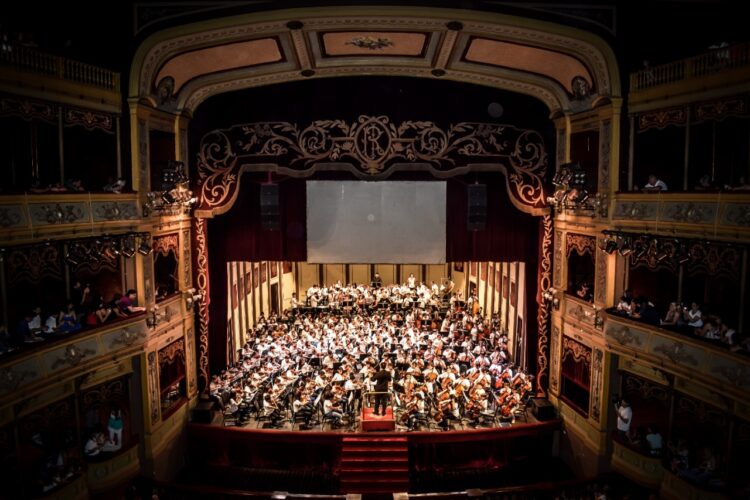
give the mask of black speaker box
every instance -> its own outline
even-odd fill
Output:
[[[214,410],[215,402],[208,400],[203,400],[198,402],[196,406],[192,411],[192,422],[198,423],[211,424],[213,419]]]
[[[472,184],[468,186],[467,230],[472,231],[477,231],[484,230],[486,226],[487,206],[487,192],[486,185],[482,184]]]
[[[532,413],[538,421],[544,421],[553,420],[555,417],[555,408],[547,399],[543,398],[532,398]]]
[[[280,230],[279,189],[278,184],[262,184],[260,191],[260,210],[262,230]]]

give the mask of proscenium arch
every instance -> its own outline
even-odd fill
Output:
[[[494,13],[454,9],[436,9],[421,7],[370,7],[352,6],[278,10],[214,19],[163,30],[148,37],[137,50],[130,73],[129,96],[132,102],[148,102],[155,107],[190,115],[207,97],[230,91],[308,78],[362,75],[412,76],[426,78],[441,78],[483,85],[533,96],[545,103],[552,114],[575,112],[590,108],[596,100],[621,96],[620,77],[613,50],[598,36],[578,29],[542,21]],[[240,68],[195,77],[184,85],[170,103],[161,102],[155,92],[155,78],[162,66],[171,59],[187,52],[263,37],[279,37],[281,50],[290,50],[283,61],[258,67]],[[559,53],[567,58],[574,57],[588,67],[593,85],[592,94],[582,97],[569,95],[561,85],[550,77],[516,69],[469,62],[461,59],[468,35],[519,44]],[[339,63],[319,60],[310,51],[309,32],[342,31],[360,31],[364,29],[386,31],[404,30],[431,31],[441,37],[438,48],[426,58],[382,57],[382,64],[372,57],[342,59]],[[303,29],[290,29],[286,23],[291,20],[302,22]]]
[[[276,10],[210,20],[163,30],[148,37],[137,50],[130,74],[128,99],[132,115],[137,116],[141,110],[155,109],[176,117],[175,122],[183,123],[203,101],[214,95],[248,88],[311,78],[363,75],[406,76],[452,80],[506,90],[535,97],[546,105],[552,117],[585,111],[621,96],[620,78],[614,52],[599,36],[578,29],[537,20],[479,11],[417,7],[336,7]],[[305,34],[314,31],[428,31],[439,37],[435,52],[424,58],[384,58],[381,62],[369,57],[323,64],[310,50],[311,41]],[[178,89],[177,95],[170,95],[168,85],[164,96],[157,93],[155,77],[166,62],[184,53],[227,44],[273,36],[279,37],[279,46],[288,51],[283,61],[249,68],[239,68],[196,76]],[[592,85],[583,95],[570,95],[560,81],[543,74],[500,65],[481,64],[463,59],[469,36],[478,36],[490,41],[508,42],[558,53],[580,60],[588,70]],[[193,232],[196,284],[206,298],[198,309],[199,377],[204,391],[208,385],[208,312],[209,292],[206,218],[209,213],[193,218]],[[550,287],[551,265],[552,221],[549,213],[544,213],[541,225],[541,254],[538,277],[538,308],[537,391],[545,392],[549,349],[548,342],[549,310],[541,304],[540,293]],[[142,135],[149,130],[141,118],[132,127],[135,156],[143,167],[147,161]],[[497,164],[472,164],[473,169],[497,169]],[[529,206],[521,206],[510,196],[517,208],[528,210]],[[180,139],[180,147],[186,148],[186,137]],[[292,19],[302,24],[287,25]]]

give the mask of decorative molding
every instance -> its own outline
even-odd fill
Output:
[[[602,304],[606,302],[607,284],[607,275],[608,257],[605,252],[595,252],[595,285],[594,283],[595,298],[598,303]],[[601,249],[605,238],[599,237],[597,244]]]
[[[231,203],[236,195],[240,171],[245,163],[259,163],[273,159],[302,175],[313,173],[314,163],[354,161],[355,175],[364,179],[387,176],[394,163],[409,163],[417,167],[426,165],[433,173],[450,175],[452,171],[464,173],[455,166],[474,162],[493,163],[505,169],[510,193],[520,205],[539,209],[545,207],[543,184],[547,163],[544,141],[539,132],[498,124],[466,122],[454,124],[443,130],[430,121],[407,121],[396,125],[386,116],[362,116],[354,123],[337,120],[318,120],[303,129],[289,122],[260,122],[235,125],[227,129],[215,130],[202,137],[198,158],[201,210],[219,208]]]
[[[750,386],[750,371],[749,367],[736,365],[732,366],[725,365],[714,368],[713,372],[719,375],[731,384],[738,387],[746,387]]]
[[[566,235],[566,256],[569,257],[574,250],[580,257],[587,253],[593,257],[596,255],[595,248],[596,250],[596,240],[594,236],[577,234],[568,232]]]
[[[563,352],[561,358],[563,362],[571,355],[576,363],[583,362],[586,364],[591,365],[592,349],[569,337],[563,335],[563,344],[562,342]]]
[[[691,354],[687,350],[685,346],[682,342],[674,341],[665,341],[665,343],[659,345],[654,348],[654,352],[659,354],[669,359],[673,364],[684,364],[686,363],[697,367],[699,363],[697,359]]]
[[[69,107],[64,110],[64,124],[67,126],[82,126],[88,130],[92,130],[99,129],[109,133],[114,133],[114,120],[111,114]]]
[[[713,223],[716,217],[717,209],[717,204],[703,204],[688,202],[690,203],[666,203],[661,206],[661,218],[665,221],[669,221],[696,224],[707,223]]]
[[[561,128],[557,130],[556,159],[556,170],[561,165],[565,163],[566,153],[566,141],[567,137],[565,128]]]
[[[655,220],[657,211],[657,205],[655,202],[651,203],[645,202],[624,202],[618,201],[615,206],[615,212],[613,216],[614,219],[638,220],[642,221],[649,220]]]
[[[0,393],[7,393],[16,390],[27,378],[35,378],[37,375],[36,371],[22,370],[17,371],[11,368],[2,368],[0,371]]]
[[[175,233],[166,235],[154,236],[153,239],[153,250],[156,254],[160,254],[166,257],[172,251],[177,259],[179,255],[179,235]]]
[[[662,129],[669,125],[685,125],[687,122],[687,108],[683,107],[676,107],[678,108],[661,109],[640,114],[637,116],[638,130],[640,132],[653,128]]]
[[[32,222],[42,225],[53,224],[69,224],[81,221],[88,217],[85,203],[74,203],[58,204],[29,204]]]
[[[690,276],[700,273],[718,277],[723,277],[735,279],[742,274],[742,251],[741,247],[717,245],[708,245],[698,242],[690,246],[688,251],[691,258],[687,265],[687,271]]]
[[[559,394],[559,385],[560,355],[559,351],[560,339],[560,328],[556,325],[552,327],[551,338],[550,363],[550,389],[552,393]]]
[[[104,221],[134,220],[139,218],[137,206],[134,202],[95,202],[91,204],[95,222]]]
[[[6,257],[7,263],[6,271],[8,284],[12,286],[20,282],[39,284],[43,278],[51,278],[57,280],[63,280],[63,270],[60,252],[58,245],[43,245],[41,246],[27,247],[8,249]]]
[[[545,214],[542,219],[543,234],[541,248],[541,253],[538,268],[537,295],[537,323],[538,323],[536,388],[538,393],[546,395],[549,379],[549,333],[551,325],[551,315],[550,308],[543,306],[542,294],[550,288],[551,282],[553,221],[551,214]]]
[[[361,36],[359,37],[355,37],[345,43],[347,45],[351,45],[359,48],[373,50],[379,50],[395,45],[390,39],[382,37],[375,38],[370,36]]]
[[[167,364],[172,364],[178,357],[185,361],[185,344],[184,339],[179,339],[158,351],[158,360],[160,368]]]
[[[599,138],[599,156],[598,193],[605,193],[609,192],[610,174],[610,161],[611,147],[610,143],[611,137],[611,119],[605,119],[600,123]],[[606,212],[603,214],[599,214],[603,217],[607,216]],[[606,203],[604,207],[606,211]]]
[[[27,121],[34,119],[39,119],[56,124],[58,119],[58,107],[49,103],[27,99],[23,99],[13,96],[2,96],[0,99],[0,116],[16,116]]]
[[[158,377],[157,371],[156,354],[155,352],[149,352],[147,357],[148,361],[148,374],[149,394],[149,398],[151,409],[150,413],[152,426],[159,421],[160,413],[160,408],[159,399],[160,395]]]
[[[627,327],[623,325],[610,324],[606,330],[606,336],[614,340],[622,346],[634,345],[639,347],[643,345],[641,339],[637,336]]]
[[[195,358],[195,347],[194,332],[192,326],[185,331],[185,337],[187,340],[187,350],[186,355],[188,360],[190,360],[187,364],[186,370],[188,374],[187,381],[188,379],[188,394],[191,395],[195,393],[196,389],[196,373],[193,361]]]
[[[184,268],[184,288],[186,289],[190,288],[191,272],[191,262],[190,239],[190,231],[186,229],[183,233],[183,254],[182,261]]]
[[[9,206],[0,206],[0,228],[8,228],[26,225],[26,219],[23,207],[18,205],[11,205]]]
[[[600,414],[602,397],[601,390],[602,392],[603,368],[603,352],[599,349],[593,349],[593,364],[591,372],[592,373],[591,392],[591,408],[590,415],[593,420],[599,422],[600,418]]]
[[[110,349],[114,349],[119,346],[130,347],[141,339],[145,339],[147,335],[146,331],[142,330],[136,331],[132,331],[128,328],[125,328],[120,334],[112,339],[110,343]]]
[[[750,227],[750,205],[745,203],[740,204],[736,203],[728,203],[725,210],[722,222],[725,224],[746,227]]]
[[[730,98],[695,104],[693,116],[695,122],[707,120],[713,120],[720,121],[730,116],[743,116],[748,114],[748,106],[746,101],[747,97],[732,97]]]
[[[195,260],[194,267],[194,282],[197,289],[204,299],[198,303],[198,324],[197,328],[198,346],[198,382],[200,391],[208,391],[210,379],[208,354],[209,350],[208,338],[209,334],[209,322],[210,286],[208,261],[209,257],[206,233],[206,219],[193,217],[194,256]]]
[[[562,288],[562,275],[563,271],[562,258],[562,253],[563,235],[562,231],[555,231],[555,266],[553,270],[553,279],[555,284],[555,288]]]
[[[51,366],[53,370],[58,368],[60,366],[64,366],[73,367],[79,365],[83,359],[95,353],[95,351],[91,349],[78,347],[74,344],[71,344],[65,347],[64,354],[53,362]]]

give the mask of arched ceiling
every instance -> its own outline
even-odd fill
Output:
[[[210,20],[163,30],[146,39],[136,53],[131,74],[129,96],[169,111],[191,114],[201,102],[214,95],[241,89],[301,79],[359,75],[391,75],[449,79],[499,88],[533,96],[545,103],[551,113],[569,113],[589,109],[603,98],[620,97],[620,83],[615,59],[610,47],[595,35],[576,29],[540,21],[477,11],[407,7],[326,7],[322,8],[282,10]]]

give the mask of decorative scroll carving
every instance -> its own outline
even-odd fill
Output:
[[[561,288],[562,284],[562,250],[561,246],[563,241],[562,236],[562,231],[555,231],[554,248],[554,260],[553,279],[555,288]]]
[[[537,392],[545,394],[548,385],[549,369],[549,352],[550,308],[543,306],[542,293],[548,290],[551,284],[552,248],[552,239],[553,225],[551,215],[547,214],[543,216],[543,234],[538,274],[537,295],[537,314],[538,330],[537,353],[537,374],[536,378]]]
[[[371,50],[378,50],[395,45],[390,39],[381,37],[376,38],[371,36],[359,36],[361,37],[356,37],[346,42],[346,45],[351,45],[360,48],[365,48]]]
[[[594,288],[595,292],[595,298],[598,303],[606,303],[607,281],[607,255],[602,252],[592,254],[595,256],[595,284]],[[604,241],[604,238],[598,238],[598,244],[600,248]]]
[[[724,365],[714,369],[714,373],[716,373],[733,385],[740,387],[746,387],[750,386],[750,370],[746,367],[737,365],[733,366],[728,366]]]
[[[693,275],[701,273],[719,277],[726,277],[732,279],[736,279],[741,275],[742,263],[742,255],[741,251],[738,247],[717,245],[707,245],[700,243],[695,243],[689,249],[689,254],[691,258],[687,266],[688,275]]]
[[[607,119],[601,122],[599,136],[600,136],[599,143],[599,170],[598,179],[599,181],[598,192],[603,193],[608,193],[610,177],[610,159],[611,121]],[[607,217],[604,213],[603,217]]]
[[[666,270],[676,273],[678,265],[674,257],[679,250],[675,240],[661,240],[658,247],[653,241],[649,243],[648,251],[642,255],[637,257],[635,253],[630,254],[630,261],[631,269],[642,267],[647,267],[653,270]]]
[[[199,390],[204,391],[208,390],[210,380],[208,350],[210,287],[208,263],[208,248],[206,236],[206,219],[200,218],[193,218],[193,226],[194,246],[195,250],[194,281],[196,287],[204,299],[198,303],[198,324],[197,328],[198,344],[198,358]]]
[[[83,393],[82,397],[84,408],[87,409],[114,402],[125,403],[128,401],[127,386],[126,381],[121,378],[98,385],[98,386],[87,390]]]
[[[0,116],[16,116],[28,121],[32,119],[40,119],[52,123],[56,123],[58,116],[58,108],[48,103],[11,97],[7,96],[3,96],[0,100]]]
[[[186,355],[192,362],[187,363],[186,370],[188,374],[188,394],[191,395],[195,393],[196,389],[196,383],[195,368],[192,361],[195,359],[195,345],[193,328],[188,328],[186,332],[187,346],[187,351]]]
[[[728,204],[724,214],[724,223],[746,227],[750,227],[750,205],[742,204]]]
[[[687,121],[687,117],[686,108],[682,107],[676,108],[662,109],[649,112],[638,115],[638,127],[639,131],[644,131],[653,128],[662,129],[669,125],[685,125]]]
[[[25,370],[21,370],[17,371],[11,368],[0,369],[0,392],[10,392],[16,389],[28,378],[33,378],[37,376],[36,372]]]
[[[95,353],[95,351],[91,349],[78,347],[74,343],[65,347],[65,350],[63,356],[56,359],[52,365],[52,369],[56,369],[60,366],[66,366],[70,367],[77,366],[85,358]]]
[[[589,365],[591,364],[592,349],[568,337],[563,336],[563,351],[561,359],[565,361],[569,356],[573,356],[573,358],[576,363],[583,362]]]
[[[170,234],[153,237],[153,251],[164,256],[167,256],[171,250],[177,258],[179,254],[179,237],[177,233],[173,234]]]
[[[0,207],[0,227],[6,228],[20,225],[24,218],[21,207],[16,206],[11,206],[7,207]]]
[[[614,218],[618,219],[635,220],[647,220],[654,219],[656,215],[656,203],[616,203]]]
[[[698,367],[698,361],[695,357],[688,353],[683,343],[679,342],[672,342],[659,345],[654,349],[654,352],[658,353],[669,359],[672,363],[676,364],[687,363]]]
[[[191,267],[190,244],[190,234],[189,230],[183,231],[183,240],[184,244],[183,251],[183,257],[182,261],[184,266],[184,288],[190,288]]]
[[[110,349],[113,349],[120,345],[124,347],[130,347],[138,341],[143,338],[147,337],[146,331],[141,330],[134,332],[127,328],[125,328],[117,337],[113,338],[110,344]]]
[[[112,202],[110,203],[94,203],[92,207],[95,220],[100,221],[104,220],[106,221],[129,220],[138,218],[138,215],[136,205],[132,203],[122,203]]]
[[[550,365],[550,390],[555,394],[559,394],[559,362],[560,358],[559,353],[560,331],[559,327],[553,325],[551,336]]]
[[[623,346],[633,344],[638,346],[642,346],[642,342],[640,338],[632,333],[628,327],[621,325],[610,325],[607,329],[607,336],[611,338]]]
[[[596,240],[594,236],[583,235],[572,233],[566,233],[566,254],[568,258],[574,250],[578,255],[582,256],[587,253],[591,256],[595,256]]]
[[[202,139],[198,157],[201,208],[208,209],[226,205],[234,196],[242,163],[267,161],[272,158],[290,165],[290,171],[303,175],[313,173],[315,162],[355,162],[354,173],[361,178],[381,178],[388,175],[390,167],[399,162],[426,164],[433,173],[444,176],[464,171],[456,168],[457,163],[479,162],[499,164],[505,168],[510,191],[520,204],[536,208],[545,207],[542,181],[546,171],[546,156],[543,137],[537,132],[506,125],[466,122],[454,124],[445,130],[428,121],[407,121],[397,125],[385,116],[374,117],[362,115],[356,122],[350,124],[342,120],[319,120],[302,129],[290,122],[261,122],[239,125],[206,134]]]
[[[667,388],[661,385],[653,383],[647,380],[632,376],[626,376],[624,379],[624,392],[627,394],[638,394],[643,398],[661,401],[666,403],[669,399],[669,393]]]
[[[21,282],[25,282],[33,284],[38,284],[44,278],[50,278],[58,280],[63,280],[62,265],[59,249],[56,245],[44,245],[46,246],[29,247],[11,250],[8,251],[7,260],[8,264],[6,268],[7,273],[8,284],[12,285]]]
[[[591,395],[592,395],[590,416],[596,421],[599,421],[600,417],[601,403],[602,399],[601,395],[603,375],[602,371],[603,367],[603,352],[599,349],[594,349],[593,354],[592,379],[591,388],[592,386]]]
[[[180,339],[159,350],[158,355],[159,366],[161,367],[167,364],[173,363],[175,359],[180,358],[184,361],[185,359],[185,346],[184,339]]]
[[[100,112],[75,108],[66,108],[64,114],[64,124],[67,126],[82,126],[88,130],[100,129],[114,134],[113,126],[114,122],[113,116],[109,114]]]
[[[678,203],[674,204],[669,204],[664,207],[664,220],[668,221],[683,222],[695,224],[713,222],[716,216],[716,211],[717,207],[715,204]]]
[[[84,212],[80,204],[56,204],[54,205],[30,205],[32,218],[34,222],[44,224],[70,224],[84,219]]]
[[[715,120],[719,121],[730,116],[742,116],[748,114],[748,108],[745,97],[734,97],[731,98],[696,104],[694,110],[694,121],[697,122],[707,120]]]
[[[159,400],[159,391],[158,378],[156,364],[156,352],[148,352],[148,374],[149,394],[149,398],[151,409],[151,413],[150,413],[152,425],[158,422],[160,409]]]

